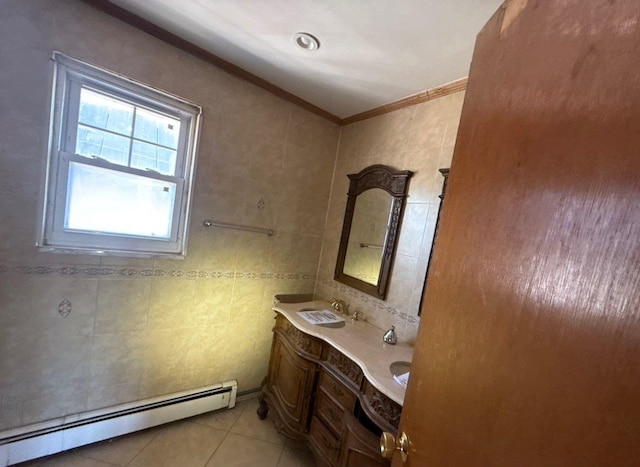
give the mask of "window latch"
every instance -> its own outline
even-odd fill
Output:
[[[109,161],[108,160],[98,156],[92,155],[92,159],[105,163],[109,163]]]

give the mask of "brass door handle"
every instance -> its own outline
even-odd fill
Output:
[[[396,451],[400,451],[402,462],[407,462],[408,454],[409,439],[405,432],[402,432],[397,439],[394,435],[388,432],[383,432],[380,438],[380,451],[383,458],[387,459],[391,459]]]

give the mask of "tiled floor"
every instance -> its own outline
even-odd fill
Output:
[[[20,466],[73,467],[110,467],[114,466],[151,467],[295,467],[316,466],[308,447],[294,443],[278,433],[269,417],[263,421],[256,416],[257,398],[236,403],[235,409],[225,409],[124,436],[22,464]]]

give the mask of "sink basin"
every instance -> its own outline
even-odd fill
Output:
[[[410,371],[410,362],[404,361],[397,361],[392,363],[391,363],[389,368],[390,372],[393,376],[399,376]]]

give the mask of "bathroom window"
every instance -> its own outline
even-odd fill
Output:
[[[42,230],[37,243],[43,250],[136,256],[185,256],[189,208],[201,111],[200,107],[184,100],[56,52],[53,56],[54,69],[49,158],[45,188]]]

